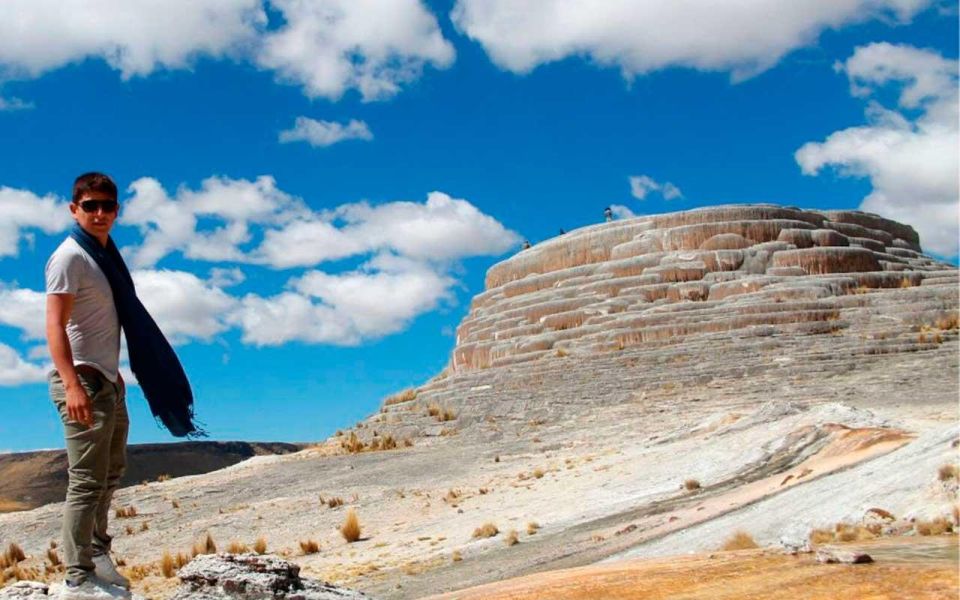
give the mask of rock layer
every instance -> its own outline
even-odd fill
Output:
[[[685,337],[737,331],[769,335],[771,330],[821,334],[845,327],[839,311],[856,303],[842,297],[886,289],[896,289],[957,282],[957,269],[922,254],[917,233],[908,226],[870,214],[853,211],[814,211],[770,205],[716,207],[606,223],[576,230],[523,251],[488,270],[485,290],[472,301],[470,313],[459,327],[450,369],[461,372],[534,360],[555,350],[597,353]]]

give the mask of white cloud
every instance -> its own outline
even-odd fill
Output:
[[[316,0],[309,2],[301,0],[270,0],[271,6],[282,14],[286,25],[265,35],[257,59],[259,65],[277,71],[279,79],[302,85],[307,96],[339,99],[349,88],[358,90],[365,101],[387,98],[397,93],[402,85],[418,78],[426,64],[442,69],[453,63],[454,48],[442,35],[435,17],[419,0]]]
[[[38,229],[50,234],[68,229],[72,221],[66,202],[53,195],[39,196],[31,192],[7,187],[0,187],[0,211],[5,216],[0,221],[0,257],[18,255],[20,241],[25,238],[24,229]]]
[[[41,366],[23,359],[16,350],[0,342],[0,386],[16,386],[28,383],[42,382],[46,380],[47,367]]]
[[[236,304],[237,300],[219,288],[189,272],[166,270],[139,270],[132,273],[138,296],[164,333],[172,343],[183,343],[192,339],[207,341],[230,327],[223,321]]]
[[[838,67],[850,78],[852,94],[869,98],[882,86],[893,83],[902,85],[898,103],[901,111],[886,108],[871,99],[866,110],[867,124],[833,132],[822,142],[808,142],[796,152],[795,157],[805,175],[816,175],[826,167],[835,167],[842,176],[869,177],[874,190],[861,203],[861,209],[912,225],[919,232],[924,248],[942,256],[957,256],[960,239],[958,187],[960,156],[957,117],[958,112],[957,61],[944,58],[934,52],[909,46],[878,43],[856,49],[854,55]]]
[[[631,194],[637,199],[642,200],[646,198],[648,194],[655,192],[659,193],[665,200],[670,200],[682,197],[682,193],[679,188],[672,183],[668,182],[661,183],[646,175],[630,176],[629,181],[631,189]]]
[[[188,258],[212,261],[245,261],[241,246],[251,240],[249,224],[283,224],[309,212],[303,202],[278,189],[272,177],[262,176],[253,181],[212,177],[203,181],[198,191],[183,187],[178,189],[175,197],[170,197],[157,180],[150,178],[141,178],[131,183],[132,198],[125,202],[120,223],[139,227],[144,238],[139,246],[125,249],[135,267],[150,267],[172,251],[180,251]],[[202,218],[216,221],[213,229],[199,227]]]
[[[271,297],[249,294],[243,298],[241,306],[229,319],[242,329],[244,342],[258,345],[278,345],[292,341],[352,345],[401,331],[415,317],[453,299],[451,288],[457,283],[455,279],[431,266],[412,260],[390,255],[380,255],[354,271],[335,274],[314,270],[288,282],[290,290]]]
[[[0,4],[0,81],[36,78],[61,67],[89,59],[103,60],[125,78],[149,75],[158,70],[188,69],[200,58],[245,60],[276,72],[278,79],[301,86],[307,96],[337,99],[348,90],[357,89],[365,100],[385,99],[397,93],[401,86],[418,78],[426,64],[442,69],[454,62],[454,47],[444,38],[434,15],[418,0],[164,0],[6,0]],[[267,4],[282,16],[283,22],[278,28],[268,29]]]
[[[5,78],[35,78],[46,72],[89,58],[101,59],[120,72],[123,78],[148,75],[155,70],[188,68],[195,58],[202,56],[221,57],[255,41],[258,29],[267,23],[261,0],[168,0],[162,1],[98,0],[6,0],[0,4],[0,73]]]
[[[616,219],[624,219],[633,218],[637,216],[629,207],[622,205],[614,204],[610,206],[611,212]]]
[[[220,288],[231,287],[239,284],[246,280],[245,274],[238,268],[214,268],[210,270],[210,274],[208,281],[211,286]]]
[[[518,2],[514,0],[458,0],[450,16],[459,30],[480,43],[497,66],[518,73],[527,73],[540,65],[574,56],[585,57],[603,66],[618,66],[626,78],[668,67],[680,66],[709,71],[730,71],[735,79],[753,75],[776,64],[787,52],[814,42],[822,31],[873,18],[884,18],[905,21],[930,4],[929,0],[816,0],[786,3],[781,0],[744,0],[736,2],[717,2],[713,0],[687,0],[680,2],[662,2],[655,0],[542,0],[535,2]]]
[[[351,120],[346,124],[336,122],[315,120],[304,116],[296,117],[295,127],[280,132],[278,140],[282,143],[286,143],[298,141],[304,141],[315,147],[326,147],[342,141],[356,139],[369,141],[373,139],[373,135],[365,121]]]
[[[358,254],[388,250],[415,259],[437,261],[450,261],[470,256],[499,254],[518,244],[520,237],[464,199],[456,199],[442,192],[430,192],[425,203],[399,201],[376,205],[365,202],[346,204],[306,221],[294,221],[283,227],[266,231],[262,245],[253,254],[256,261],[278,268],[314,265],[321,262]]]
[[[22,330],[25,339],[32,340],[40,340],[45,339],[46,294],[42,292],[21,288],[7,287],[0,285],[0,324]]]
[[[0,112],[7,111],[12,111],[25,110],[34,108],[33,104],[16,97],[9,97],[5,98],[0,95]]]

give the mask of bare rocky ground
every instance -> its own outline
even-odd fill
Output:
[[[864,521],[870,508],[884,509],[904,524],[944,516],[956,527],[957,477],[941,475],[941,467],[958,464],[958,271],[921,256],[909,231],[865,217],[804,213],[788,220],[747,208],[740,221],[721,211],[586,228],[495,266],[460,330],[449,369],[414,392],[397,398],[351,430],[295,455],[257,457],[218,472],[126,488],[116,496],[117,506],[136,506],[137,516],[114,520],[116,553],[135,577],[137,591],[150,598],[170,598],[178,582],[159,574],[162,553],[186,552],[208,532],[222,551],[232,540],[249,545],[262,536],[268,549],[301,565],[301,575],[351,587],[379,598],[415,598],[547,571],[714,550],[738,529],[747,532],[761,545],[803,546],[811,529]],[[50,541],[58,538],[60,506],[54,503],[28,512],[0,515],[0,542],[17,541],[30,556],[23,566],[40,566]],[[699,246],[738,245],[740,254],[712,271],[683,244]],[[347,544],[337,529],[351,508],[361,518],[362,539]],[[822,233],[833,223],[857,237],[795,233],[801,222]],[[388,438],[401,442],[396,449],[348,453],[343,446],[389,447]],[[636,259],[640,275],[614,272],[618,261]],[[319,552],[303,555],[299,542],[317,541]],[[495,524],[496,535],[475,537],[476,528]],[[797,255],[797,245],[780,237],[824,251]],[[710,236],[689,233],[707,218]],[[844,219],[886,227],[889,231],[848,223]],[[732,241],[730,229],[752,236]],[[836,248],[859,248],[852,258]]]

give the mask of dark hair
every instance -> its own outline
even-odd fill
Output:
[[[86,192],[100,192],[109,195],[113,200],[117,200],[117,186],[108,175],[98,172],[88,172],[77,177],[74,183],[72,197],[73,202],[77,202]]]

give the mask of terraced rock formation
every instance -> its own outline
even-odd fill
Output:
[[[488,270],[485,292],[473,299],[470,314],[459,327],[451,366],[454,371],[468,371],[534,360],[552,352],[584,352],[593,354],[658,343],[683,343],[695,337],[717,333],[755,335],[829,333],[851,326],[840,314],[847,308],[871,308],[881,298],[866,292],[957,283],[957,270],[923,255],[914,229],[870,214],[846,211],[815,212],[776,206],[726,206],[608,223],[580,229],[526,250]],[[941,290],[902,296],[919,318],[939,319]]]

